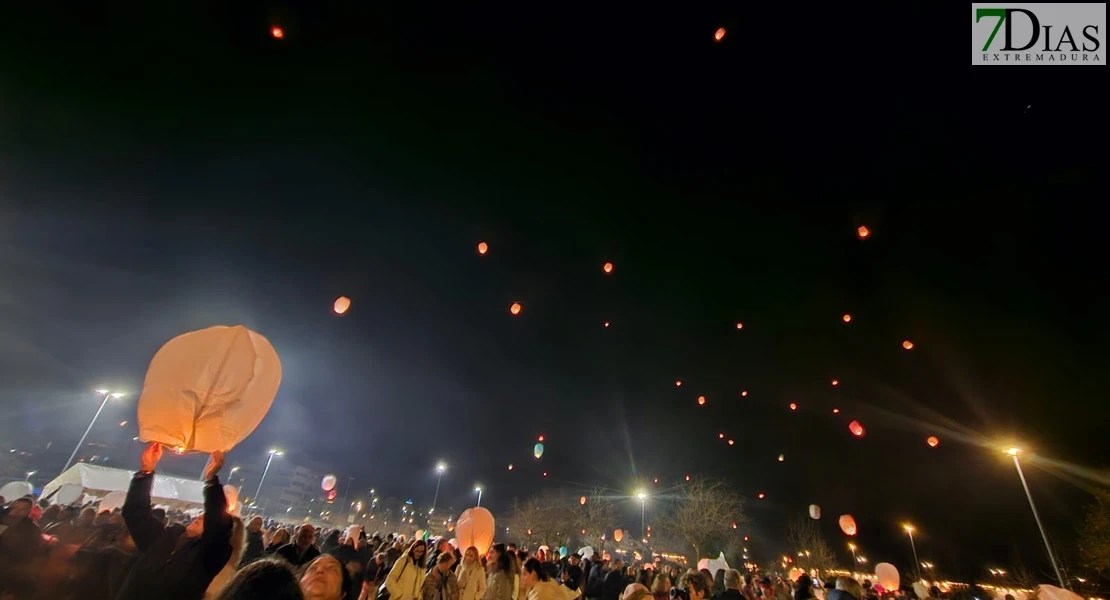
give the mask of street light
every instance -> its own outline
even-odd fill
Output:
[[[477,494],[477,502],[476,507],[480,507],[481,500],[482,494],[482,488],[479,484],[479,486],[476,486],[474,490]]]
[[[642,490],[638,492],[637,497],[641,503],[641,538],[645,538],[645,526],[646,518],[645,520],[646,510],[645,506],[646,504],[647,495],[645,491]]]
[[[1036,508],[1029,488],[1020,465],[1018,454],[1022,451],[1016,447],[1010,447],[1004,452],[1012,457],[1017,471],[1040,533],[1061,588],[1067,589],[1066,582],[1062,575]]]
[[[429,513],[430,514],[434,512],[438,499],[438,495],[443,474],[447,468],[445,463],[439,462],[436,467],[438,474],[437,484],[435,494],[433,501],[433,505]]]
[[[254,499],[255,504],[259,498],[260,492],[270,465],[274,457],[283,455],[282,451],[276,449],[272,449],[267,453],[269,454],[264,471],[259,483]],[[264,507],[263,509],[263,515],[264,513]]]
[[[120,399],[124,397],[125,393],[115,392],[105,389],[96,389],[97,393],[103,395],[104,398],[100,406],[94,415],[87,428],[62,470],[62,474],[67,470],[73,461],[77,453],[83,445],[90,431],[109,399]]]
[[[857,563],[856,552],[856,547],[854,543],[848,543],[848,546],[852,554],[853,558],[853,563]]]
[[[917,578],[919,581],[922,579],[920,569],[920,562],[917,555],[912,533],[913,533],[914,529],[912,525],[908,524],[904,524],[903,527],[908,534],[911,545],[911,549],[913,550],[914,560],[917,565]]]

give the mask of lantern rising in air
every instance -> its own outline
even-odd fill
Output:
[[[743,323],[741,322],[737,322],[736,325],[736,329],[739,330],[743,329]]]
[[[697,403],[700,405],[705,405],[706,401],[706,400],[705,396],[699,396],[697,399]]]
[[[832,410],[833,414],[839,414],[839,412],[840,412],[838,408],[833,408]]]
[[[779,454],[781,455],[778,455],[778,462],[784,462],[785,458],[783,454]]]
[[[682,383],[682,381],[680,380],[676,380],[675,382],[675,386],[677,387],[681,387]]]
[[[732,446],[735,445],[735,440],[731,439],[728,440],[728,445]]]
[[[931,436],[927,438],[927,443],[930,447],[934,447],[938,446],[939,442],[939,439],[935,436]]]
[[[477,250],[480,255],[485,255],[488,251],[488,244],[483,241],[478,243]]]
[[[512,471],[514,468],[513,464],[509,464],[507,468],[510,471]]]
[[[610,262],[606,262],[603,266],[603,271],[607,274],[612,273],[612,272],[614,268],[613,264]]]
[[[837,379],[833,379],[831,382],[831,385],[834,386],[834,387],[839,385],[839,381]]]
[[[685,477],[686,482],[691,480],[691,477],[688,473]]]
[[[605,321],[603,324],[603,327],[608,328],[610,325],[609,321]]]
[[[906,340],[902,342],[902,347],[906,350],[911,350],[914,348],[914,344],[910,341]]]
[[[865,226],[860,225],[857,230],[858,237],[862,240],[868,238],[870,235],[870,230]]]
[[[761,492],[762,493],[759,493],[757,497],[760,499],[764,499],[765,498],[765,494]]]
[[[543,442],[545,441],[545,437],[543,435],[539,435],[537,441],[539,442]]]
[[[850,323],[852,320],[852,315],[847,313],[845,313],[842,317],[842,321],[845,323]]]
[[[852,434],[857,437],[861,437],[865,434],[865,430],[861,423],[855,420],[852,420],[849,425],[849,429]]]
[[[791,411],[795,411],[797,408],[797,404],[795,403],[791,403],[789,404],[789,408]]]
[[[541,458],[544,452],[544,446],[541,442],[534,445],[534,456],[537,460]]]
[[[351,305],[351,300],[345,296],[340,296],[333,302],[333,311],[338,315],[343,315],[348,311]]]
[[[742,390],[740,394],[742,397],[746,397],[748,395],[748,391],[746,390]]]
[[[720,433],[719,434],[719,439],[723,439],[725,438],[725,434],[722,432]]]
[[[584,506],[586,504],[587,500],[586,496],[581,496],[579,499],[579,503]]]
[[[715,32],[713,37],[716,42],[722,41],[727,32],[725,27],[719,27]]]
[[[273,38],[278,39],[283,39],[284,35],[284,32],[282,28],[278,26],[273,26],[271,29],[271,34]]]
[[[513,302],[510,307],[510,313],[513,315],[519,315],[522,309],[522,305],[518,302]]]

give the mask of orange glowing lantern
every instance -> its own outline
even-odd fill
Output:
[[[706,401],[706,400],[705,396],[699,396],[696,402],[700,405],[705,405]]]
[[[839,385],[839,381],[837,379],[833,379],[831,382],[831,385],[834,386],[834,387]]]
[[[728,445],[733,446],[735,443],[736,442],[732,439],[729,439],[728,441]]]
[[[543,472],[543,477],[547,478],[546,477],[548,476],[548,472],[544,471],[546,472]]]
[[[620,529],[616,529],[613,534],[613,538],[617,543],[621,542],[624,536],[624,532]]]
[[[738,529],[738,523],[734,522],[731,524],[733,530]]]
[[[654,477],[654,483],[657,484],[659,483],[659,480],[657,476],[655,479]]]
[[[784,462],[785,458],[783,454],[780,454],[778,457],[778,462]]]
[[[610,262],[606,262],[603,266],[603,271],[607,274],[611,273],[612,272],[614,267],[612,263]]]
[[[839,412],[840,412],[838,408],[833,408],[832,410],[833,414],[839,414]]]
[[[739,330],[743,329],[743,323],[741,322],[737,322],[736,324],[736,328]]]
[[[543,435],[539,435],[541,436],[538,436],[538,442],[543,442],[545,441],[545,437]]]
[[[723,439],[725,438],[725,434],[722,432],[720,433],[719,434],[719,439]]]
[[[682,383],[682,381],[680,380],[676,380],[675,383],[676,387],[681,387]]]
[[[478,243],[477,248],[479,255],[483,255],[487,254],[488,250],[488,244],[483,241]]]
[[[746,390],[742,390],[740,395],[743,397],[745,397],[748,395],[748,391]]]
[[[519,315],[522,309],[522,305],[518,302],[513,302],[510,307],[510,311],[512,315]]]
[[[927,444],[931,447],[935,447],[939,445],[939,439],[935,436],[931,436],[927,438]]]
[[[608,321],[605,321],[603,324],[604,327],[607,328],[611,325],[610,324]]]
[[[685,477],[686,482],[691,480],[691,477],[688,473]]]
[[[840,516],[838,522],[841,529],[846,535],[853,536],[857,533],[857,525],[854,519],[851,515],[846,514]]]
[[[849,425],[849,429],[852,434],[857,437],[861,437],[865,434],[865,430],[861,423],[855,420],[852,420]]]
[[[795,411],[797,408],[797,404],[795,403],[791,403],[790,402],[789,407],[791,411]]]
[[[271,34],[273,38],[278,39],[283,39],[284,35],[284,32],[282,28],[278,26],[274,26],[271,30]]]
[[[911,350],[914,348],[914,344],[910,341],[906,340],[902,343],[902,347],[906,350]]]
[[[743,538],[743,541],[749,541],[749,536],[745,535]]]
[[[870,235],[870,230],[865,226],[860,225],[857,230],[858,237],[862,240],[868,238]]]
[[[757,497],[760,499],[764,499],[765,498],[765,494],[761,492],[762,493],[759,493]]]
[[[507,468],[510,471],[512,471],[514,468],[513,464],[509,464]]]
[[[579,499],[579,503],[584,506],[585,505],[587,500],[586,496],[581,496]]]
[[[852,314],[845,313],[842,317],[843,323],[847,323],[851,322],[852,318]]]
[[[715,32],[713,37],[716,42],[722,41],[726,34],[726,28],[720,26]]]
[[[351,301],[348,297],[344,296],[340,296],[335,300],[333,304],[333,308],[334,312],[338,315],[342,315],[346,313],[349,309],[351,305]]]

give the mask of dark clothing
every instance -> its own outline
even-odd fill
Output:
[[[828,592],[827,596],[827,600],[861,600],[856,598],[845,590],[833,589]]]
[[[745,600],[745,595],[739,590],[729,588],[713,596],[713,600]]]
[[[594,564],[589,573],[589,577],[586,595],[589,598],[601,598],[604,592],[604,586],[607,573],[604,569],[604,564],[601,562]]]
[[[247,530],[246,534],[247,540],[247,544],[240,563],[240,567],[244,566],[261,558],[265,550],[264,547],[262,530],[256,532]]]
[[[605,577],[601,596],[602,600],[619,600],[623,591],[627,584],[624,576],[622,570],[614,569],[609,572]]]
[[[548,575],[552,580],[558,580],[559,573],[559,569],[557,563],[549,562],[541,563],[542,568]]]
[[[310,562],[322,553],[314,546],[310,544],[302,555],[295,542],[291,542],[279,548],[274,554],[283,558],[295,567],[299,567]]]
[[[369,562],[364,570],[363,579],[363,583],[370,585],[376,589],[383,582],[385,577],[388,573],[385,564],[374,559]]]
[[[582,583],[583,571],[581,567],[568,564],[564,568],[562,574],[562,583],[572,590],[577,591]]]
[[[151,492],[154,481],[153,473],[139,473],[133,477],[122,511],[122,515],[136,547],[142,552],[121,588],[115,600],[198,600],[202,598],[210,582],[226,566],[232,551],[229,540],[232,521],[226,510],[227,505],[223,490],[217,478],[207,481],[204,487],[204,521],[203,532],[197,539],[184,538],[185,527],[178,525],[166,526],[151,513]]]

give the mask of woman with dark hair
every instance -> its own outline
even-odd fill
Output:
[[[277,559],[267,558],[253,562],[237,572],[222,590],[215,600],[303,600],[304,596],[296,577],[286,561]]]
[[[394,564],[385,582],[386,588],[390,594],[390,600],[418,600],[425,578],[426,542],[418,539],[412,543],[408,549]]]
[[[542,563],[535,558],[529,558],[523,565],[521,576],[521,591],[526,593],[527,600],[565,600],[566,596],[560,588],[559,584],[554,581],[543,567]]]
[[[329,554],[322,554],[313,559],[302,568],[301,573],[300,586],[306,600],[342,600],[351,598],[352,579],[348,571],[337,557]]]
[[[808,576],[803,574],[798,576],[797,586],[794,592],[793,600],[812,600],[816,598],[816,596],[813,590],[813,584],[811,578]]]
[[[493,544],[488,553],[487,566],[487,585],[482,600],[512,600],[514,585],[514,576],[513,561],[504,543]]]
[[[686,592],[689,600],[704,600],[708,597],[712,579],[708,579],[705,574],[695,570],[690,570],[682,576],[680,580],[681,586]]]

